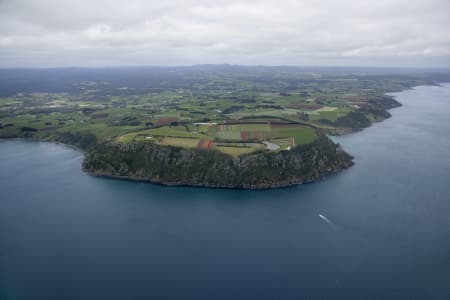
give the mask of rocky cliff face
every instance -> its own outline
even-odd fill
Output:
[[[327,175],[335,173],[352,165],[352,157],[346,153],[337,145],[324,135],[311,144],[297,147],[289,151],[270,152],[264,151],[254,153],[235,158],[217,151],[159,146],[149,143],[140,143],[124,144],[107,142],[100,144],[93,150],[87,153],[83,166],[84,170],[94,175],[146,181],[168,185],[183,185],[228,188],[259,189],[282,187],[318,180]]]

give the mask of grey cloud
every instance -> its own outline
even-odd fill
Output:
[[[0,0],[0,67],[29,66],[59,66],[148,65],[214,63],[266,64],[365,65],[433,66],[450,67],[450,2],[446,0],[383,0],[369,1],[347,0],[297,0],[276,1],[272,0],[247,1],[203,0],[176,0],[154,1],[132,0],[80,0],[76,1],[48,0]]]

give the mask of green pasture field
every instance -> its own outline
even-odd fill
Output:
[[[200,140],[201,139],[187,138],[183,138],[168,137],[164,138],[161,138],[163,139],[157,141],[158,144],[163,145],[167,145],[176,147],[189,148],[196,148]]]
[[[249,147],[232,147],[216,146],[214,149],[218,150],[226,154],[230,155],[234,157],[237,157],[241,155],[251,153],[258,150],[257,148]]]
[[[234,124],[232,125],[227,125],[228,127],[226,128],[230,128],[231,131],[261,131],[270,132],[271,130],[270,125],[266,124]]]
[[[80,124],[64,126],[56,130],[59,132],[78,132],[93,133],[100,139],[106,139],[116,137],[135,131],[139,129],[139,127],[131,126],[110,126],[104,123],[100,123],[96,124],[87,124],[82,126],[78,125]]]
[[[333,110],[324,110],[320,109],[309,113],[310,119],[311,120],[327,119],[331,121],[335,121],[338,118],[347,114],[352,111],[354,111],[354,109],[350,107],[340,107]]]
[[[130,142],[134,140],[136,136],[144,136],[165,137],[169,137],[190,138],[198,138],[196,139],[205,138],[210,138],[207,135],[194,132],[187,131],[185,126],[165,126],[162,127],[137,131],[119,137],[117,141],[124,142]]]
[[[240,131],[225,131],[221,132],[219,131],[215,133],[215,137],[220,140],[237,140],[237,141],[241,140],[241,135]]]
[[[276,139],[287,138],[295,138],[295,146],[299,145],[308,144],[312,142],[316,139],[317,135],[315,129],[301,125],[297,125],[277,125],[277,127],[272,129],[272,138],[276,140]]]

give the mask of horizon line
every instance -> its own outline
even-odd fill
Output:
[[[347,69],[351,68],[360,69],[368,68],[373,69],[405,69],[428,70],[450,71],[450,67],[444,66],[432,66],[428,67],[422,66],[388,66],[366,65],[353,66],[349,65],[348,66],[342,65],[296,65],[274,64],[241,64],[219,63],[200,63],[196,64],[185,64],[171,65],[167,64],[161,65],[119,65],[89,66],[34,66],[0,67],[0,70],[39,70],[62,69],[99,69],[138,68],[189,68],[203,66],[218,66],[241,67],[264,67],[269,68],[273,67],[296,68],[324,68]]]

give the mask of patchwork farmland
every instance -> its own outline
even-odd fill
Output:
[[[251,123],[252,120],[240,123],[234,122],[230,124],[224,123],[223,124],[187,126],[165,126],[136,132],[124,135],[117,138],[119,142],[129,142],[134,141],[154,143],[167,146],[193,148],[197,148],[207,150],[216,150],[236,157],[240,155],[257,151],[278,151],[289,150],[293,147],[300,145],[311,143],[317,136],[316,129],[300,124],[292,124],[281,122],[275,124],[272,122],[264,122],[258,119],[258,123]],[[277,147],[266,147],[271,144],[277,145]]]
[[[31,73],[24,77],[31,76],[36,82],[49,79],[60,81],[62,90],[48,91],[26,90],[20,85],[15,85],[15,76],[2,83],[8,88],[17,87],[0,97],[0,138],[18,137],[61,142],[85,148],[94,147],[97,143],[111,140],[121,143],[153,143],[166,146],[206,149],[204,151],[219,151],[235,156],[256,151],[288,151],[294,147],[314,141],[318,134],[344,134],[362,129],[391,116],[387,110],[399,106],[399,102],[384,93],[402,90],[409,87],[442,81],[441,75],[413,76],[368,76],[364,74],[343,74],[338,76],[335,72],[289,68],[261,68],[229,66],[196,66],[187,68],[155,68],[129,70],[129,76],[99,74],[86,81],[86,74],[80,77],[76,71],[72,80],[61,78],[55,70],[45,70],[46,76],[33,77]],[[206,144],[202,140],[212,141]]]

